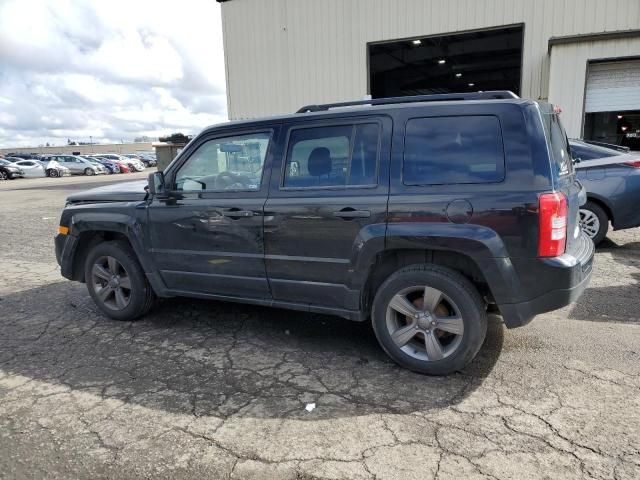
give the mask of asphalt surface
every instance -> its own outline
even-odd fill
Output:
[[[597,255],[592,285],[578,303],[539,317],[523,329],[507,330],[494,317],[479,357],[463,372],[444,378],[423,377],[397,367],[380,350],[369,326],[331,317],[273,309],[182,299],[164,300],[142,321],[123,324],[101,317],[82,285],[60,278],[53,251],[53,237],[66,195],[92,184],[144,178],[146,173],[106,177],[0,181],[0,477],[13,479],[182,478],[514,479],[535,478],[640,479],[640,229],[612,233]],[[312,402],[317,406],[310,413],[304,408]]]

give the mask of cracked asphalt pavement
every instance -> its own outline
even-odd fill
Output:
[[[137,173],[129,176],[0,181],[0,478],[96,479],[100,478],[367,479],[522,479],[526,478],[597,479],[638,479],[640,470],[640,229],[612,233],[596,255],[593,283],[578,303],[538,317],[527,327],[507,331],[496,317],[491,319],[487,339],[477,359],[465,371],[443,378],[425,377],[399,368],[382,353],[369,326],[331,317],[275,309],[183,299],[163,300],[146,318],[130,324],[104,319],[90,299],[84,286],[61,278],[53,252],[53,236],[65,196],[88,185],[145,177]],[[304,406],[314,401],[316,409],[308,413]]]

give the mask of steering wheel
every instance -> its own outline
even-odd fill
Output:
[[[233,187],[238,189],[242,189],[246,188],[249,184],[249,179],[243,175],[239,175],[228,171],[226,171],[219,174],[216,179],[216,188],[220,190],[224,190]]]

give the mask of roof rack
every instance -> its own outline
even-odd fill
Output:
[[[448,101],[475,100],[502,99],[514,99],[519,98],[516,94],[510,91],[505,90],[503,91],[491,91],[464,93],[438,94],[382,98],[356,101],[343,102],[314,105],[306,105],[295,112],[300,113],[326,111],[335,108],[364,105],[376,105],[399,104],[419,102]]]

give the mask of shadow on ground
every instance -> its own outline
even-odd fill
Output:
[[[627,267],[635,268],[636,271],[629,273],[633,280],[629,284],[603,287],[589,287],[574,306],[569,316],[574,319],[591,321],[640,323],[640,312],[637,307],[640,296],[640,242],[632,242],[624,244],[618,244],[607,237],[598,247],[598,253],[610,253],[614,261]]]
[[[494,366],[503,345],[503,325],[494,319],[490,321],[487,339],[478,356],[466,370],[447,377],[429,377],[412,373],[397,366],[381,351],[369,325],[320,315],[233,304],[183,299],[164,300],[144,319],[134,323],[109,320],[99,314],[82,285],[64,282],[6,295],[0,301],[3,318],[0,322],[0,370],[98,395],[169,412],[226,417],[236,414],[266,418],[304,417],[305,402],[317,402],[318,408],[313,417],[338,417],[382,412],[401,413],[430,410],[458,403],[478,387]]]

